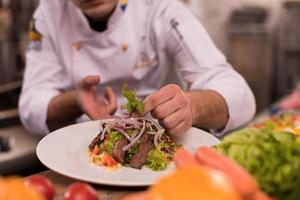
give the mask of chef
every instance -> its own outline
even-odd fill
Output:
[[[33,18],[29,35],[30,41],[28,46],[26,67],[23,86],[19,104],[20,115],[23,123],[30,132],[40,134],[46,134],[56,129],[79,121],[103,119],[112,117],[120,112],[119,106],[122,102],[121,91],[122,85],[125,81],[129,88],[136,90],[138,96],[145,99],[145,114],[150,113],[172,134],[179,134],[183,133],[192,126],[207,129],[217,136],[221,136],[227,131],[238,127],[250,120],[255,112],[255,101],[252,93],[244,79],[229,65],[221,52],[217,49],[201,24],[190,11],[185,8],[180,2],[173,0],[41,0]],[[168,75],[176,71],[182,84],[170,84],[167,80]]]

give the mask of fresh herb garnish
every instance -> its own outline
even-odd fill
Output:
[[[144,111],[144,105],[143,101],[139,100],[136,96],[136,92],[132,90],[127,90],[126,87],[123,87],[122,92],[122,96],[124,96],[127,100],[127,102],[125,106],[124,106],[127,110],[129,114],[136,113],[134,112],[143,113]]]

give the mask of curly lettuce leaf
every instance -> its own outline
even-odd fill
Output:
[[[279,200],[295,200],[299,199],[300,193],[300,142],[297,141],[297,137],[293,133],[274,131],[271,124],[265,129],[247,128],[233,133],[225,138],[220,144],[216,146],[216,150],[233,159],[243,166],[250,174],[252,174],[263,190],[270,195],[275,197]]]
[[[155,171],[160,171],[165,169],[172,158],[172,155],[168,153],[163,151],[163,148],[169,148],[169,145],[165,143],[161,143],[154,149],[149,152],[148,155],[146,163],[147,167],[148,167]]]
[[[104,149],[108,154],[112,155],[115,142],[116,142],[124,137],[122,134],[116,131],[112,131],[109,135],[109,138],[104,141],[103,146],[101,144],[100,149]]]
[[[144,105],[143,101],[139,100],[136,96],[136,92],[132,90],[126,90],[125,86],[124,88],[123,86],[122,92],[122,96],[124,96],[127,100],[127,102],[125,106],[125,109],[127,109],[128,113],[132,114],[133,113],[137,112],[139,113],[143,113],[144,111]]]

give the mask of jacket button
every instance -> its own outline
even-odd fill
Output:
[[[75,44],[74,46],[76,50],[80,50],[81,48],[81,44],[79,43]]]
[[[122,50],[125,52],[128,50],[129,46],[127,43],[124,43],[122,46]]]

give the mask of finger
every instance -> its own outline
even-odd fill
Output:
[[[159,120],[160,124],[165,128],[168,130],[169,130],[175,127],[185,119],[184,116],[184,112],[181,108],[181,110],[178,110],[173,113],[165,118],[161,120]]]
[[[161,104],[155,108],[154,108],[152,112],[151,111],[152,116],[158,119],[163,119],[175,112],[181,108],[183,108],[187,106],[188,104],[188,102],[184,95],[176,95],[175,97],[168,101],[162,104]]]
[[[194,156],[189,152],[182,148],[181,148],[177,150],[174,156],[174,161],[176,165],[177,168],[180,169],[187,166],[194,165],[199,165],[199,164]]]
[[[107,101],[107,107],[108,113],[114,113],[116,111],[117,107],[117,98],[115,93],[112,89],[111,87],[106,87],[105,90],[105,97]]]
[[[163,119],[164,120],[159,120],[162,125],[167,129],[169,133],[174,134],[182,133],[184,132],[192,126],[192,118],[188,108],[184,108],[176,111],[169,116]]]
[[[157,92],[147,97],[146,98],[144,102],[145,104],[144,114],[146,114],[153,110],[154,108],[163,103],[173,98],[177,93],[182,92],[182,91],[179,86],[172,84],[171,84],[162,88]]]
[[[186,132],[190,127],[187,122],[188,121],[184,120],[182,121],[177,125],[173,128],[169,130],[168,131],[169,134],[174,135],[180,135]]]
[[[89,89],[94,86],[98,85],[100,82],[100,76],[88,76],[86,77],[80,81],[79,86],[80,88],[85,89]]]

